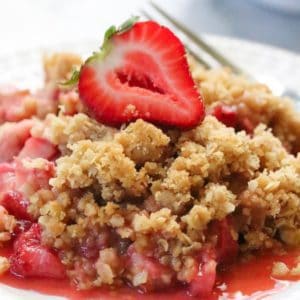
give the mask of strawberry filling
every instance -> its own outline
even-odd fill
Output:
[[[7,123],[1,126],[0,131],[0,163],[5,162],[11,162],[15,156],[17,156],[23,147],[26,141],[30,136],[30,130],[34,124],[34,120],[24,120],[17,123]]]
[[[28,220],[32,221],[33,217],[28,213],[27,209],[29,205],[29,203],[28,199],[24,198],[22,194],[16,191],[12,190],[6,193],[5,193],[1,201],[0,202],[3,207],[5,207],[8,212],[13,215],[18,219],[24,220]]]
[[[218,263],[225,264],[223,263],[228,264],[233,262],[236,258],[238,254],[238,245],[237,241],[234,240],[231,233],[231,227],[230,220],[227,218],[220,221],[214,221],[211,225],[211,234],[215,234],[217,236],[216,253],[216,259]]]
[[[233,127],[235,128],[238,124],[238,115],[236,107],[227,105],[217,105],[214,109],[212,114],[221,122],[225,125],[229,127]]]
[[[226,126],[235,128],[237,130],[245,130],[248,134],[252,134],[256,126],[254,122],[248,117],[246,116],[242,116],[239,112],[237,106],[233,105],[220,104],[216,106],[215,106],[211,113],[221,122]]]
[[[146,283],[139,284],[139,289],[143,292],[148,292],[162,290],[162,289],[174,286],[174,274],[171,269],[163,265],[153,258],[137,252],[136,251],[133,246],[130,246],[127,252],[128,256],[126,267],[131,273],[135,274],[137,279],[133,279],[133,284],[139,280],[143,281],[143,278],[139,279],[138,276],[143,277],[143,274],[146,279]]]
[[[192,279],[189,283],[188,287],[188,291],[191,296],[204,297],[209,295],[212,291],[215,284],[216,278],[216,268],[217,264],[215,256],[215,251],[211,249],[204,249],[193,267],[193,275]]]
[[[38,224],[33,224],[27,232],[21,233],[14,243],[14,251],[11,257],[11,266],[10,271],[15,275],[21,277],[31,277],[35,276],[39,277],[60,279],[65,277],[65,270],[63,266],[57,256],[53,251],[46,247],[41,245],[41,230]]]
[[[15,188],[15,170],[13,165],[8,163],[1,163],[0,166],[0,200],[3,196],[3,195]]]
[[[52,112],[56,112],[57,106],[58,104],[56,100],[57,94],[57,89],[52,87],[48,87],[33,94],[30,93],[29,90],[19,90],[13,87],[0,87],[0,124],[6,121],[11,122],[15,122],[27,119],[33,116],[44,117],[48,113]]]

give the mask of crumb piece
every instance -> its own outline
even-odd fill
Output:
[[[79,66],[83,63],[81,57],[75,54],[69,53],[56,53],[52,55],[44,57],[44,68],[46,80],[46,82],[52,82],[56,83],[60,81],[68,79],[72,72],[74,68]]]
[[[289,274],[292,276],[300,276],[300,263],[297,263],[297,265],[291,269]]]
[[[108,201],[113,200],[121,201],[125,194],[135,196],[141,196],[146,188],[147,179],[144,174],[136,170],[134,162],[124,155],[122,146],[115,142],[95,142],[88,140],[84,140],[70,146],[72,153],[71,155],[62,157],[57,160],[57,172],[56,177],[50,180],[50,184],[58,189],[62,189],[66,187],[73,188],[82,188],[91,186],[93,183],[97,183],[101,189],[101,194],[104,200]]]
[[[170,140],[170,138],[162,132],[162,130],[158,128],[151,124],[140,119],[135,122],[130,124],[123,130],[115,136],[115,140],[123,146],[126,155],[134,161],[135,163],[140,164],[147,162],[153,162],[157,161],[161,159],[164,152]]]
[[[59,95],[59,100],[58,98],[59,104],[60,112],[65,115],[74,115],[77,113],[81,112],[81,113],[86,111],[86,109],[83,104],[79,96],[78,92],[71,90],[72,91],[61,92]]]
[[[133,228],[136,232],[146,234],[152,232],[160,232],[169,236],[176,237],[180,232],[180,225],[176,222],[175,217],[171,215],[171,210],[164,208],[156,212],[152,213],[148,216],[140,214],[136,214],[133,219]]]
[[[1,244],[10,240],[11,239],[11,235],[16,225],[16,220],[14,216],[9,214],[6,209],[2,206],[0,204],[0,247],[1,245]]]
[[[137,117],[138,116],[138,112],[135,106],[131,104],[130,104],[126,106],[123,112],[123,116],[127,116],[125,117],[130,118]]]
[[[290,270],[286,264],[282,262],[276,262],[273,264],[272,271],[272,275],[278,277],[280,277],[288,275],[288,274]]]
[[[140,272],[135,275],[134,276],[132,280],[133,286],[138,286],[143,284],[147,282],[148,276],[148,275],[147,271],[144,270]]]
[[[190,230],[203,230],[209,222],[210,221],[212,216],[210,210],[209,212],[208,208],[200,204],[198,205],[194,205],[188,214],[182,217],[182,220],[187,223],[189,231]]]
[[[116,131],[114,128],[108,127],[98,123],[93,119],[82,113],[78,113],[73,116],[62,116],[64,115],[56,116],[50,113],[45,120],[43,125],[35,126],[31,132],[34,136],[38,137],[42,137],[50,141],[54,144],[59,146],[59,148],[63,154],[67,152],[67,145],[71,145],[79,141],[87,139],[93,141],[107,141],[111,140],[114,135]]]
[[[112,284],[117,274],[117,272],[119,265],[118,266],[119,261],[117,255],[116,250],[112,248],[108,248],[100,251],[99,259],[97,260],[96,265],[95,263],[97,273],[99,277],[98,280],[99,280],[104,284]]]
[[[9,269],[10,267],[10,263],[8,259],[8,258],[0,256],[0,275],[2,275],[6,273]]]

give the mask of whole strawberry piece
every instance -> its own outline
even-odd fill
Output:
[[[4,195],[1,200],[1,205],[6,208],[8,212],[16,217],[17,219],[28,220],[32,221],[33,217],[31,216],[27,210],[27,209],[29,205],[29,200],[25,198],[24,197],[21,193],[20,193],[16,191],[12,190],[4,194]]]
[[[11,265],[10,272],[19,277],[33,277],[48,278],[61,279],[65,277],[65,271],[64,267],[57,256],[56,253],[49,248],[41,244],[41,229],[39,225],[35,223],[31,226],[29,230],[20,234],[14,242],[14,251],[12,255],[10,261]]]
[[[80,97],[91,113],[99,122],[116,126],[141,118],[154,123],[178,127],[183,129],[195,126],[202,121],[204,114],[204,108],[202,100],[195,86],[188,67],[184,46],[176,36],[167,28],[152,21],[136,22],[136,18],[132,18],[118,28],[113,26],[106,32],[103,44],[99,52],[95,52],[85,63],[80,70],[74,73],[69,83],[77,83]]]

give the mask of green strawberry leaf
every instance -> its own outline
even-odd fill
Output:
[[[133,16],[127,20],[120,25],[117,30],[117,34],[119,34],[123,33],[127,31],[138,21],[139,17],[140,16]]]
[[[63,87],[70,87],[76,85],[79,79],[80,71],[81,70],[74,70],[70,78],[70,79],[67,80],[63,82],[60,82],[59,85]]]
[[[88,57],[84,63],[84,65],[96,60],[102,60],[107,56],[110,51],[112,46],[111,41],[112,37],[117,34],[121,34],[127,31],[138,21],[139,17],[137,16],[133,16],[121,24],[118,28],[114,25],[110,26],[105,32],[103,41],[102,46],[101,46],[99,51],[95,52],[89,57]],[[64,82],[58,84],[64,87],[71,87],[77,84],[79,79],[80,73],[81,68],[80,70],[75,70],[72,75],[70,79]]]
[[[123,22],[117,29],[114,25],[108,28],[109,29],[105,32],[104,39],[102,46],[101,46],[100,50],[104,52],[104,55],[99,57],[92,55],[96,58],[100,58],[101,59],[105,57],[109,52],[111,39],[114,35],[123,33],[127,31],[138,21],[139,17],[138,16],[134,16]]]
[[[116,34],[118,31],[115,25],[112,25],[112,26],[108,28],[104,35],[104,39],[103,44],[104,44],[109,40],[110,40],[112,36]]]

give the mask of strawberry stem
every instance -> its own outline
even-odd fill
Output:
[[[71,87],[77,84],[79,79],[80,71],[75,69],[72,74],[69,80],[63,82],[59,82],[58,84],[63,87]]]

